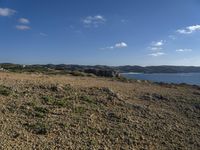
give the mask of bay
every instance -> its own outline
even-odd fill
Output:
[[[155,82],[173,83],[179,84],[181,83],[184,83],[192,85],[200,85],[200,73],[159,73],[151,74],[135,73],[124,73],[121,75],[129,79],[130,79],[147,80]]]

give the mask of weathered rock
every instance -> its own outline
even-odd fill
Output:
[[[146,100],[168,100],[168,98],[163,96],[164,95],[161,95],[156,93],[150,94],[151,93],[147,93],[143,95],[142,94],[141,99]]]
[[[120,75],[117,71],[111,70],[107,70],[93,69],[87,69],[83,71],[86,73],[91,73],[97,76],[106,77],[119,77]]]

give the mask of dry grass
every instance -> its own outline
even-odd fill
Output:
[[[159,85],[148,83],[140,83],[136,82],[130,83],[126,83],[105,78],[85,77],[80,77],[57,75],[28,74],[6,73],[0,73],[0,149],[96,149],[198,149],[200,146],[200,90],[189,86],[163,85]]]

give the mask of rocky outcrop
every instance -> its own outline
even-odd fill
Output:
[[[106,77],[120,77],[120,76],[119,72],[112,70],[108,70],[94,69],[87,69],[83,71],[86,73],[91,73],[97,76]]]

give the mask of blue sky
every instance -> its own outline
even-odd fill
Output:
[[[57,64],[61,63],[72,64],[94,65],[98,64],[105,65],[140,65],[144,66],[149,65],[191,65],[200,66],[200,16],[199,12],[200,8],[200,0],[105,0],[0,0],[0,62],[8,62],[24,64],[41,64],[52,63]]]

